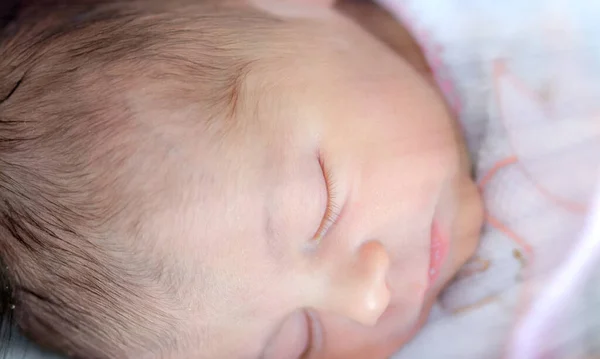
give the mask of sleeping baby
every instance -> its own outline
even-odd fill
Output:
[[[545,71],[526,71],[546,53],[527,44],[539,42],[524,16],[503,24],[499,9],[489,9],[488,19],[474,1],[380,1],[412,29],[434,71],[435,82],[405,55],[405,59],[342,15],[326,0],[195,0],[159,1],[73,0],[71,6],[52,0],[42,6],[26,5],[5,29],[0,47],[0,256],[3,273],[3,304],[20,330],[40,345],[75,358],[276,359],[388,358],[402,347],[397,358],[499,358],[508,328],[531,287],[522,283],[533,273],[547,273],[576,231],[585,213],[597,160],[600,129],[589,104],[598,87],[575,84],[573,73],[563,74],[571,89]],[[557,117],[550,120],[538,97],[557,105]],[[573,94],[584,94],[590,95],[573,111]],[[504,29],[503,38],[483,30]],[[486,205],[483,238],[480,232],[484,216],[482,195]],[[521,32],[533,35],[515,44]],[[548,15],[550,29],[558,19]],[[411,340],[429,318],[425,330]],[[556,168],[570,176],[555,176]]]
[[[391,50],[335,11],[327,1],[131,1],[93,1],[27,3],[4,31],[0,51],[0,250],[4,280],[3,300],[19,329],[36,343],[74,358],[268,358],[386,358],[407,341],[423,323],[439,292],[476,249],[483,209],[461,138],[441,96],[419,74]]]

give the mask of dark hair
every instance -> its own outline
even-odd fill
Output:
[[[0,31],[9,23],[16,17],[17,11],[20,4],[20,0],[5,0],[0,3]]]
[[[178,315],[184,316],[168,278],[174,278],[172,262],[159,258],[149,264],[148,254],[114,239],[113,225],[118,221],[142,222],[140,215],[136,196],[114,192],[127,186],[130,171],[123,166],[138,149],[135,115],[121,95],[130,92],[141,79],[157,85],[152,104],[170,109],[188,100],[205,105],[203,117],[234,115],[241,77],[250,61],[239,53],[236,46],[247,47],[243,39],[246,23],[237,12],[222,9],[219,1],[173,0],[178,4],[201,7],[200,11],[170,8],[163,0],[24,0],[31,3],[22,6],[0,39],[0,262],[0,312],[3,316],[2,333],[7,339],[13,324],[39,344],[80,359],[139,356],[178,345]],[[247,19],[262,26],[267,18],[253,12]],[[138,235],[136,227],[122,237]],[[180,51],[195,51],[191,57]]]
[[[8,356],[8,347],[11,343],[12,333],[12,311],[13,307],[12,288],[8,278],[5,265],[2,262],[0,256],[0,357],[4,358]]]
[[[128,56],[136,56],[164,39],[151,23],[140,2],[74,0],[66,1],[37,0],[21,6],[19,14],[13,14],[0,39],[0,234],[2,339],[7,343],[15,326],[38,344],[78,358],[104,358],[127,357],[132,353],[159,351],[159,347],[172,345],[174,326],[173,304],[163,288],[156,281],[162,269],[157,265],[150,269],[139,265],[141,255],[118,243],[108,229],[125,207],[110,190],[117,178],[110,174],[129,154],[125,138],[119,143],[108,139],[127,132],[129,111],[118,101],[127,84],[124,68],[110,90],[104,71],[119,69]],[[134,19],[140,20],[135,24],[128,24]],[[92,150],[99,149],[91,159]]]
[[[9,354],[9,347],[12,342],[13,328],[13,316],[14,302],[12,284],[9,279],[6,265],[3,263],[1,253],[0,255],[0,358],[6,358]],[[3,34],[8,25],[16,18],[20,4],[20,0],[5,0],[0,3],[0,34]],[[1,97],[0,103],[6,99]],[[10,97],[10,91],[5,97]]]
[[[124,207],[107,191],[115,177],[100,169],[98,163],[107,162],[113,170],[129,153],[125,144],[102,145],[117,132],[126,133],[128,110],[117,99],[126,84],[125,75],[119,77],[118,85],[110,89],[102,75],[109,68],[118,68],[127,56],[136,56],[164,39],[153,27],[140,4],[133,2],[77,0],[71,1],[32,0],[10,16],[0,39],[0,261],[0,307],[2,340],[7,344],[15,326],[40,345],[79,359],[129,357],[129,352],[158,351],[157,347],[171,346],[174,317],[171,311],[174,306],[155,282],[158,274],[135,264],[141,255],[115,244],[116,240],[109,237],[107,227]],[[92,148],[103,149],[93,161],[89,154]],[[128,24],[134,19],[140,20],[135,24]]]

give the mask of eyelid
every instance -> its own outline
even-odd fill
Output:
[[[313,239],[318,242],[325,236],[330,228],[335,224],[339,217],[341,212],[341,208],[338,203],[339,198],[335,181],[332,175],[332,171],[326,166],[321,156],[319,156],[319,162],[326,185],[327,199],[327,204],[324,216],[318,229]]]

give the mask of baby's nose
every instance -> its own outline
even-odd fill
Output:
[[[389,304],[390,294],[386,281],[386,279],[390,264],[389,256],[384,246],[379,241],[369,241],[359,246],[355,253],[350,254],[345,258],[339,258],[333,259],[334,265],[327,269],[328,273],[322,273],[328,278],[324,296],[319,296],[319,302],[315,306],[327,311],[345,316],[364,325],[374,326]]]

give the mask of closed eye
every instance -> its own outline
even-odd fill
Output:
[[[314,240],[319,241],[325,236],[331,227],[335,224],[339,217],[341,212],[341,208],[338,201],[339,199],[336,184],[332,175],[332,171],[326,166],[321,156],[319,156],[319,162],[326,185],[327,199],[327,205],[324,216],[314,237]]]

